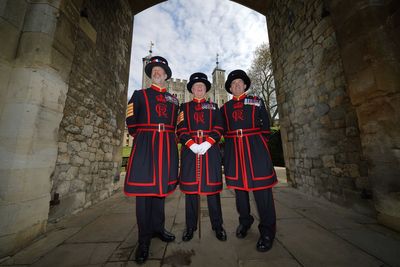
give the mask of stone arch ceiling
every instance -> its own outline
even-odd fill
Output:
[[[239,0],[235,1],[232,1],[252,9],[264,15],[266,15],[266,11],[268,6],[271,4],[272,0],[263,1],[257,0]],[[140,0],[129,0],[134,15],[148,8],[165,1],[153,0],[148,0],[144,1]]]

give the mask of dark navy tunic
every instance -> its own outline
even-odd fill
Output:
[[[222,190],[222,181],[221,158],[220,149],[218,144],[222,134],[223,129],[221,117],[217,104],[208,102],[204,99],[199,100],[195,99],[181,105],[178,123],[178,133],[179,139],[182,144],[181,157],[180,186],[181,191],[187,194],[196,194],[205,195],[216,194]],[[204,141],[209,141],[212,145],[204,155],[197,155],[191,151],[189,147],[195,143],[200,144]]]
[[[175,131],[179,104],[177,98],[167,92],[165,88],[161,88],[153,84],[150,88],[135,91],[128,104],[126,121],[130,135],[134,137],[132,149],[128,164],[124,188],[125,194],[131,196],[166,196],[174,191],[178,182],[178,160],[177,141]]]
[[[225,132],[224,163],[224,169],[227,187],[229,188],[249,191],[265,189],[274,186],[277,182],[268,147],[268,135],[270,132],[269,117],[266,109],[263,100],[257,97],[243,95],[235,97],[223,105],[221,109]]]

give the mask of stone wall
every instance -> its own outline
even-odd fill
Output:
[[[275,2],[268,8],[267,19],[276,85],[282,137],[284,147],[285,161],[288,172],[288,179],[291,185],[313,195],[320,196],[344,205],[350,205],[364,212],[370,212],[370,185],[368,179],[368,169],[362,151],[356,112],[349,98],[340,55],[334,30],[329,13],[325,8],[321,0]]]
[[[50,213],[50,219],[54,219],[80,210],[108,197],[116,188],[121,160],[121,147],[124,129],[125,115],[127,99],[127,89],[133,19],[129,4],[125,0],[115,1],[98,1],[92,0],[82,2],[80,27],[77,33],[76,50],[69,81],[69,85],[63,118],[60,125],[57,162],[52,178],[52,186],[51,195],[59,194],[60,204],[51,206]]]
[[[340,0],[336,1],[325,1],[330,12],[336,29],[336,34],[341,53],[343,65],[348,83],[348,89],[351,100],[356,109],[360,131],[361,143],[368,162],[369,176],[373,190],[374,201],[378,214],[377,218],[381,223],[400,231],[400,98],[400,2],[395,0],[383,1],[364,1],[360,0],[350,1]]]
[[[16,251],[38,235],[45,231],[49,212],[50,190],[50,177],[55,165],[57,154],[57,134],[59,125],[63,115],[63,110],[66,97],[68,75],[71,69],[72,57],[74,50],[74,34],[68,30],[73,28],[73,17],[77,14],[71,6],[62,1],[47,1],[3,0],[0,4],[0,108],[0,200],[0,257]]]

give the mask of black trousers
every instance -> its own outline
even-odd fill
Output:
[[[219,193],[211,195],[207,195],[207,200],[209,215],[212,227],[213,230],[218,229],[222,226],[223,222],[222,215],[220,195]],[[198,207],[199,195],[195,194],[185,194],[185,209],[186,223],[186,227],[189,228],[197,229],[198,215]]]
[[[261,236],[268,236],[272,239],[276,238],[275,237],[276,229],[276,215],[272,191],[271,187],[267,189],[257,190],[253,192],[257,208],[260,220],[258,227]],[[249,192],[242,190],[235,190],[236,198],[236,207],[239,214],[239,223],[246,226],[249,226],[253,223],[254,219],[251,215],[249,196]]]
[[[165,205],[165,197],[140,196],[136,196],[136,217],[138,226],[139,244],[145,244],[149,245],[152,237],[154,233],[162,232],[164,230],[165,220],[165,213],[164,209]]]

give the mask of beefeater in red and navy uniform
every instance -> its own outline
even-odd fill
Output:
[[[164,211],[165,197],[175,191],[178,181],[178,155],[175,130],[179,105],[178,99],[166,91],[165,81],[171,77],[171,71],[166,60],[162,57],[156,56],[151,58],[145,68],[145,73],[153,80],[150,88],[135,91],[128,104],[126,121],[129,133],[134,137],[133,145],[127,168],[124,191],[127,196],[136,196],[136,216],[138,225],[139,243],[134,257],[138,263],[144,263],[148,257],[151,238],[156,236],[165,242],[170,242],[176,239],[174,235],[165,230],[165,215]]]
[[[179,139],[182,144],[181,157],[180,184],[180,190],[185,193],[185,204],[186,226],[182,239],[184,241],[190,241],[193,237],[193,233],[197,230],[199,195],[207,195],[208,208],[211,223],[217,239],[224,241],[227,239],[223,224],[220,195],[222,188],[222,181],[221,158],[219,143],[223,129],[221,115],[217,104],[206,101],[205,96],[212,86],[205,73],[198,72],[191,74],[187,88],[194,96],[192,101],[182,104],[178,118],[178,133]]]
[[[235,190],[236,201],[236,205],[239,216],[239,225],[236,231],[237,238],[244,238],[255,219],[250,214],[249,191],[253,192],[257,207],[260,219],[259,227],[260,237],[256,245],[258,251],[268,251],[272,246],[273,241],[275,237],[276,225],[276,217],[272,192],[272,188],[277,182],[277,178],[273,166],[268,147],[268,136],[270,132],[269,117],[262,99],[245,94],[251,83],[250,79],[243,70],[234,70],[229,74],[224,88],[231,94],[233,94],[233,99],[225,103],[221,109],[224,123],[225,136],[224,161],[224,169],[227,187]]]

